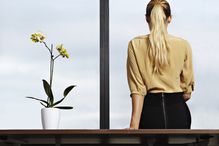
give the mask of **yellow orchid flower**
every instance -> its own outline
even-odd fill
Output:
[[[42,43],[45,39],[47,37],[43,34],[39,32],[38,32],[31,34],[31,40],[36,43],[38,42]]]
[[[69,55],[67,51],[64,47],[63,44],[60,44],[56,46],[56,48],[59,52],[62,57],[70,58],[69,57]]]

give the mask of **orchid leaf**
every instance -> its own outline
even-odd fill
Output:
[[[43,80],[43,83],[44,89],[49,99],[49,104],[52,105],[54,101],[54,99],[51,87],[47,81],[45,80]]]
[[[76,85],[72,85],[68,87],[64,90],[63,96],[64,95],[65,98],[71,90],[75,87],[76,87]]]
[[[70,86],[65,89],[63,94],[64,96],[62,99],[54,103],[53,106],[55,106],[59,104],[65,99],[68,94],[76,85],[71,85],[73,86]]]
[[[63,98],[60,100],[54,103],[53,106],[55,106],[61,103],[65,98],[66,97]]]
[[[43,100],[33,97],[25,97],[27,98],[36,100],[41,101],[41,102],[46,104],[48,106],[49,103],[47,101]]]
[[[47,107],[44,103],[40,102],[41,105],[45,107]]]
[[[73,107],[69,106],[56,106],[58,107],[53,107],[55,108],[67,110],[69,109],[73,109]]]

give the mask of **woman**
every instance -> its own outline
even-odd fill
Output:
[[[194,81],[191,49],[189,43],[185,40],[168,34],[167,29],[168,23],[171,23],[171,11],[169,3],[165,0],[151,0],[148,4],[146,10],[146,20],[150,29],[150,34],[145,36],[140,36],[133,39],[129,42],[127,64],[127,71],[128,81],[131,93],[132,103],[132,115],[130,125],[130,129],[190,129],[191,123],[191,119],[190,112],[185,102],[190,99],[194,85]]]

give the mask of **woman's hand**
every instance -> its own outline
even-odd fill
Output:
[[[135,130],[139,129],[139,121],[138,117],[134,117],[134,114],[131,119],[130,125],[129,129],[131,130]]]
[[[191,93],[184,93],[183,96],[184,100],[187,101],[191,98]]]
[[[124,128],[127,130],[139,130],[131,127],[130,127],[128,128]]]

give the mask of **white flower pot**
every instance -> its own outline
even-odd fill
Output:
[[[60,110],[56,108],[42,108],[41,111],[41,117],[43,129],[57,129],[59,128],[60,116]]]

